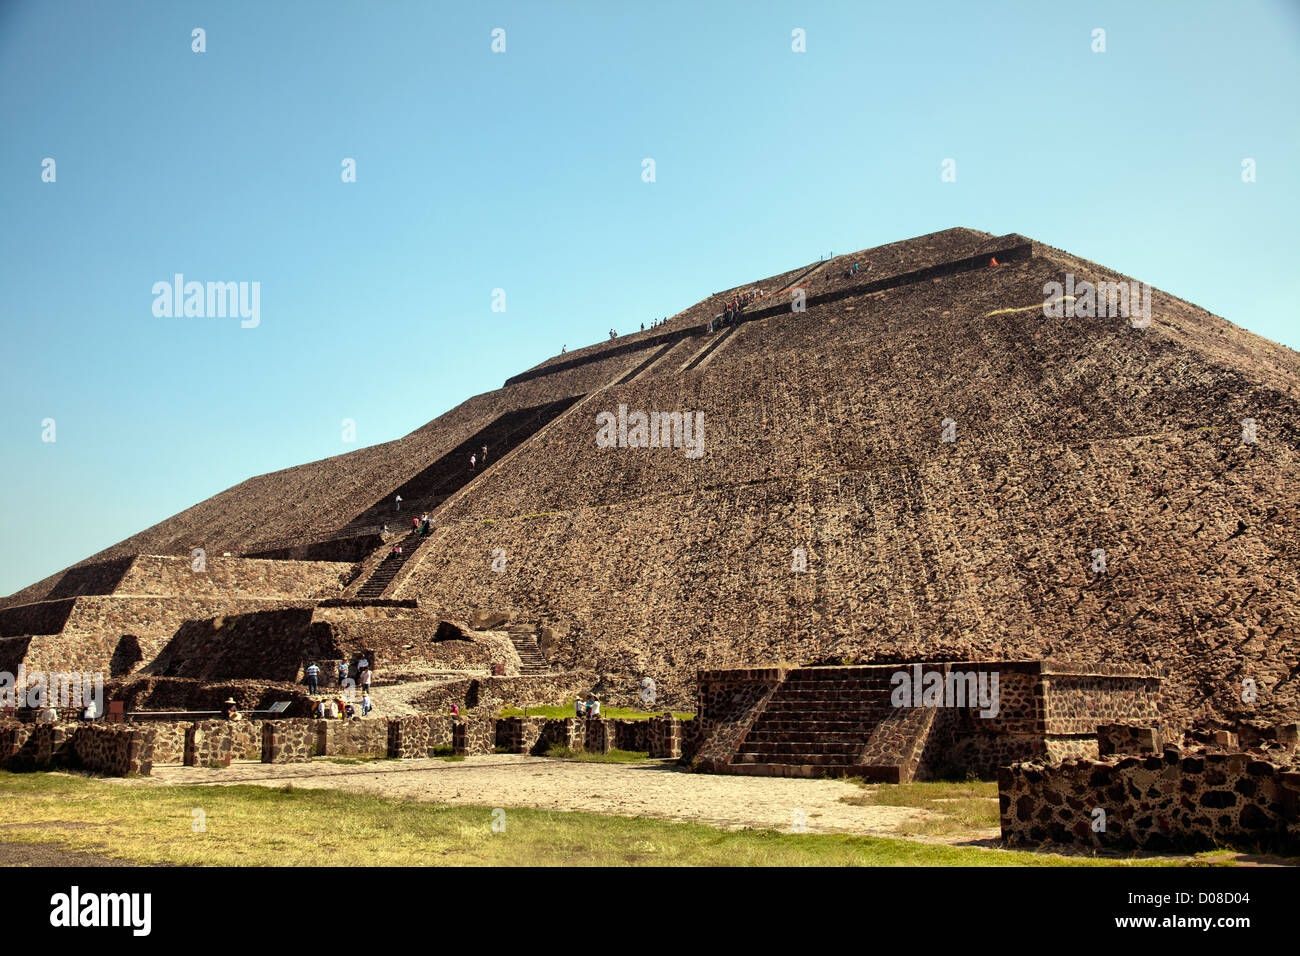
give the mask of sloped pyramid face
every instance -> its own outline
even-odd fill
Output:
[[[764,292],[735,325],[707,330],[733,290],[715,295],[653,329],[553,358],[448,412],[401,440],[249,480],[96,556],[92,562],[139,552],[183,555],[192,547],[267,555],[317,542],[312,558],[355,560],[363,531],[435,507],[440,527],[381,586],[384,597],[413,598],[451,616],[493,607],[570,625],[555,653],[563,664],[599,671],[610,694],[654,678],[661,703],[688,704],[696,669],[839,660],[1044,658],[1160,667],[1167,675],[1163,704],[1171,720],[1300,717],[1296,593],[1300,356],[1154,289],[1148,326],[1121,315],[1044,316],[1047,285],[1128,279],[1028,239],[955,229],[812,264],[741,287]],[[609,417],[636,426],[635,412],[677,413],[704,424],[698,457],[687,447],[622,447],[598,440]],[[60,586],[58,575],[8,599],[10,605],[40,601]],[[487,444],[488,467],[469,473],[468,454]]]

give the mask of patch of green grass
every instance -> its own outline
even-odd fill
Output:
[[[977,780],[958,783],[949,781],[915,782],[904,784],[882,784],[854,779],[865,790],[861,796],[843,797],[842,801],[853,805],[906,807],[924,810],[926,814],[921,820],[905,822],[897,830],[903,836],[923,835],[936,836],[1000,828],[997,783]]]
[[[369,867],[414,865],[583,866],[655,865],[674,866],[975,866],[1150,865],[1152,861],[1099,860],[938,845],[850,835],[789,834],[768,830],[725,831],[704,825],[584,813],[507,808],[505,832],[493,832],[492,808],[393,800],[368,794],[315,788],[282,789],[248,785],[165,787],[150,783],[111,783],[64,774],[0,774],[0,818],[29,826],[0,829],[0,842],[52,845],[71,851],[100,853],[140,864]],[[204,811],[204,832],[194,832],[195,808]]]
[[[663,715],[664,711],[653,712],[614,707],[601,706],[601,717],[608,719],[619,719],[642,720]],[[575,716],[573,707],[541,705],[536,706],[530,705],[527,709],[527,717],[565,718]],[[524,708],[512,707],[503,709],[500,713],[501,717],[525,716]],[[695,714],[683,712],[672,712],[679,720],[692,719]]]
[[[555,744],[550,747],[544,755],[549,758],[573,760],[588,762],[617,763],[642,762],[650,759],[648,752],[637,752],[615,749],[605,753],[595,753],[582,750],[573,750],[566,746]]]
[[[328,762],[338,764],[357,764],[389,759],[385,754],[373,754],[369,755],[339,756],[314,757],[312,761],[317,761]]]

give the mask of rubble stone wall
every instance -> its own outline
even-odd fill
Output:
[[[362,718],[357,720],[323,719],[315,721],[316,745],[314,754],[324,756],[345,756],[386,754],[388,749],[389,731],[387,719]]]
[[[153,555],[138,555],[126,573],[113,589],[113,593],[123,595],[178,596],[197,597],[202,596],[310,599],[339,597],[351,573],[351,562],[271,560],[213,555],[210,551],[206,557],[206,571],[193,571],[191,558]]]
[[[86,724],[76,729],[72,737],[77,764],[83,769],[106,776],[125,776],[129,774],[150,775],[152,768],[152,738],[146,730],[127,724]]]
[[[1048,842],[1090,847],[1163,849],[1234,842],[1295,842],[1300,836],[1300,771],[1244,754],[1209,754],[1186,752],[1171,747],[1156,755],[1114,757],[1102,760],[1069,760],[1057,766],[1021,764],[998,769],[1002,837],[1010,845],[1036,845]]]
[[[490,754],[495,751],[495,720],[491,708],[470,709],[460,716],[452,719],[452,739],[453,755],[466,756]]]
[[[695,755],[697,769],[708,771],[722,767],[730,763],[745,735],[784,678],[785,670],[778,668],[703,671],[697,676],[698,702],[695,720],[699,722],[700,742]]]
[[[184,761],[185,766],[218,767],[228,766],[232,760],[260,760],[262,753],[262,721],[213,719],[196,721],[187,728]]]
[[[409,759],[435,756],[435,749],[453,746],[452,719],[448,714],[418,714],[391,718],[387,722],[388,735],[387,756],[391,758]]]
[[[291,719],[287,720],[269,720],[261,722],[261,749],[260,758],[263,763],[281,763],[310,762],[317,746],[317,721],[310,719]]]

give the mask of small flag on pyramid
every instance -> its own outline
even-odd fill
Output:
[[[991,257],[990,265],[995,267],[1000,265],[999,264],[995,257]]]

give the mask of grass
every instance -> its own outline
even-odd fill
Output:
[[[948,782],[915,782],[904,784],[877,784],[856,780],[864,789],[862,796],[844,797],[842,801],[853,805],[907,807],[928,811],[922,819],[902,824],[898,831],[901,836],[942,836],[979,830],[998,829],[1000,825],[997,783],[988,781]]]
[[[650,759],[648,752],[637,752],[613,749],[607,753],[596,753],[583,750],[573,750],[566,746],[556,744],[551,746],[544,755],[549,758],[573,760],[585,762],[618,763],[643,762]]]
[[[615,707],[606,707],[602,705],[601,716],[607,719],[621,719],[642,720],[663,715],[664,711],[651,712]],[[575,717],[574,708],[569,706],[530,705],[527,709],[527,716],[534,717],[559,718]],[[500,717],[525,716],[523,708],[512,707],[501,710]],[[679,720],[692,719],[695,714],[683,712],[672,712]]]
[[[139,864],[369,867],[413,865],[600,866],[639,865],[692,866],[989,866],[1134,865],[1132,861],[1078,859],[1023,852],[1004,852],[847,835],[788,834],[767,830],[722,831],[705,825],[572,812],[506,809],[506,832],[493,832],[492,808],[393,800],[367,794],[313,788],[281,789],[248,785],[163,787],[151,784],[110,783],[68,774],[0,774],[0,818],[21,824],[0,829],[0,842],[51,845],[63,850],[105,854]],[[196,809],[203,811],[204,831],[195,833]]]

